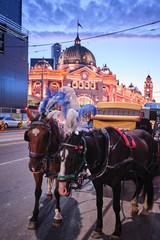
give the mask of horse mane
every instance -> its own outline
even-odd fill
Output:
[[[96,128],[91,131],[87,132],[83,131],[84,135],[87,136],[93,136],[93,134],[97,134],[95,135],[99,136],[97,135],[102,134],[102,130],[98,128]]]
[[[50,118],[48,122],[50,130],[49,146],[50,151],[53,151],[53,149],[54,151],[53,146],[55,146],[55,152],[57,151],[59,146],[62,141],[63,141],[64,137],[62,129],[58,126],[58,124],[56,120],[52,118]]]

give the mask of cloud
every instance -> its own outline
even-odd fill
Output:
[[[73,0],[68,1],[62,0],[57,1],[55,0],[29,0],[27,1],[23,1],[22,9],[23,15],[23,26],[30,31],[30,37],[31,41],[35,39],[35,37],[46,39],[53,37],[56,39],[69,39],[74,38],[77,30],[77,19],[83,27],[80,32],[81,37],[90,36],[94,36],[117,31],[149,23],[160,20],[159,12],[160,12],[160,0],[152,0],[148,1],[144,0],[110,0],[106,1],[100,0],[81,0],[77,1]],[[148,37],[155,38],[160,36],[160,23],[157,24],[121,34],[118,34],[117,37],[123,36],[124,37]]]

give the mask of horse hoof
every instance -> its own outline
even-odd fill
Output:
[[[37,228],[38,226],[38,225],[37,221],[30,221],[28,227],[29,230],[33,230]]]
[[[58,227],[60,227],[62,224],[62,219],[54,219],[53,222],[53,226]]]
[[[119,236],[112,235],[110,238],[110,240],[120,240],[122,238]]]
[[[97,239],[101,238],[102,236],[102,232],[99,232],[93,231],[91,235],[92,238]]]
[[[131,217],[135,217],[138,216],[138,211],[132,211],[131,213]]]
[[[48,200],[50,200],[54,197],[53,196],[52,194],[47,194],[47,196],[46,196]]]
[[[143,209],[140,214],[141,217],[145,217],[148,216],[148,211],[145,209]]]

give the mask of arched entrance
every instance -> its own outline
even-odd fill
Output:
[[[94,106],[94,103],[92,99],[86,96],[80,96],[79,98],[78,96],[78,101],[80,105],[93,104]]]

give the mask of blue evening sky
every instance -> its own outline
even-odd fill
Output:
[[[143,96],[144,83],[148,74],[151,76],[153,84],[153,96],[156,101],[160,103],[160,15],[160,0],[68,0],[70,1],[62,0],[29,0],[23,1],[22,12],[23,27],[29,30],[29,58],[51,58],[51,46],[58,41],[62,46],[62,51],[74,44],[74,40],[77,32],[77,21],[78,19],[83,28],[78,27],[81,44],[90,50],[95,55],[97,67],[103,67],[104,63],[109,67],[113,74],[116,74],[118,80],[128,87],[131,82],[135,86],[141,91]],[[84,38],[92,37],[124,30],[142,25],[146,26],[112,35],[84,40]],[[32,46],[42,44],[42,46]],[[154,22],[158,23],[150,24]]]

